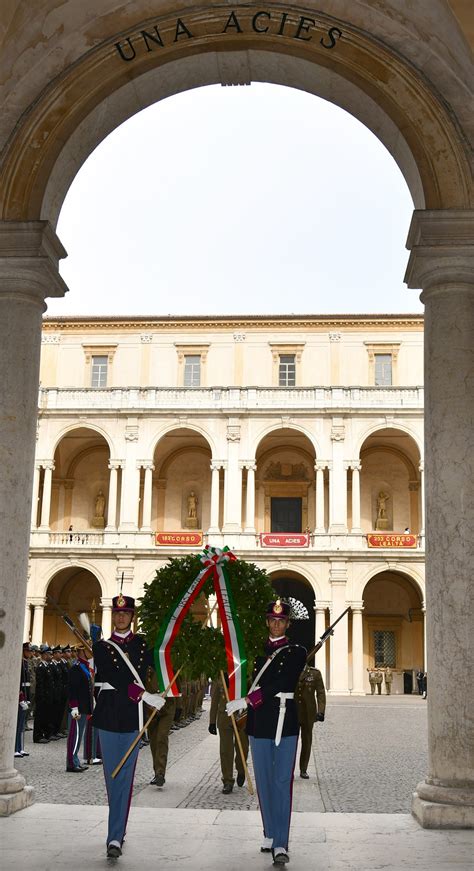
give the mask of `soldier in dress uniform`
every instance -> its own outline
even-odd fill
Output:
[[[168,755],[169,743],[169,734],[174,720],[176,709],[176,699],[170,690],[163,707],[155,716],[149,725],[147,730],[153,762],[154,774],[151,784],[160,787],[164,787]],[[145,685],[147,691],[151,693],[157,693],[159,688],[155,670],[149,669]]]
[[[301,674],[297,687],[296,696],[298,715],[301,731],[301,747],[299,764],[300,768],[300,778],[309,779],[307,771],[311,750],[314,722],[324,722],[326,702],[326,694],[322,675],[319,669],[306,665]]]
[[[111,775],[136,737],[143,724],[143,702],[159,710],[164,706],[165,700],[161,695],[147,692],[144,685],[148,668],[153,666],[153,650],[148,650],[145,636],[134,634],[130,628],[135,608],[134,598],[120,595],[112,599],[112,618],[114,627],[111,639],[98,641],[93,647],[94,659],[96,670],[96,686],[100,689],[93,717],[93,724],[98,728],[109,806],[107,845],[107,858],[117,858],[121,855],[132,794],[134,774],[139,749],[138,743],[114,779]]]
[[[219,743],[220,761],[223,786],[222,790],[223,794],[229,794],[233,791],[234,779],[234,758],[237,772],[237,785],[242,788],[246,777],[244,768],[231,719],[226,712],[226,698],[221,679],[212,682],[211,693],[211,702],[208,731],[215,736],[219,732]],[[242,730],[240,734],[242,749],[247,760],[249,744],[247,734]],[[228,685],[228,678],[226,673],[226,681]]]
[[[375,689],[376,683],[375,679],[376,677],[376,673],[374,669],[367,669],[368,673],[368,677],[372,696],[374,693],[375,695]]]
[[[88,718],[92,715],[94,702],[93,693],[93,679],[86,653],[83,648],[79,648],[77,660],[68,672],[68,695],[67,699],[68,709],[68,728],[66,762],[66,771],[72,773],[83,773],[88,767],[80,764],[79,753]]]
[[[385,690],[387,695],[391,695],[391,690],[393,679],[393,674],[389,666],[386,667],[384,676],[385,682]]]
[[[375,685],[377,689],[377,693],[380,695],[381,694],[383,678],[383,672],[379,669],[377,668],[374,673],[375,675]]]
[[[48,743],[52,737],[53,722],[52,718],[55,695],[55,684],[50,664],[52,660],[51,649],[47,644],[40,645],[41,658],[36,670],[36,708],[34,721],[33,742],[44,744]]]
[[[19,758],[30,755],[24,748],[24,732],[27,712],[30,704],[30,687],[28,663],[30,648],[29,642],[23,643],[23,652],[21,666],[18,710],[14,757]]]
[[[290,621],[290,605],[278,599],[267,606],[266,619],[269,635],[265,648],[265,655],[256,658],[253,684],[245,699],[236,699],[227,703],[226,710],[229,714],[248,707],[247,726],[263,824],[264,840],[260,851],[272,853],[274,866],[284,865],[289,861],[288,846],[292,799],[292,787],[299,729],[297,710],[294,696],[300,675],[306,663],[306,649],[300,645],[292,643],[285,634]]]

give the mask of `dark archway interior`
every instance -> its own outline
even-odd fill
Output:
[[[310,586],[304,581],[298,578],[286,575],[270,579],[277,594],[284,598],[292,597],[301,602],[307,609],[309,616],[309,620],[303,620],[293,621],[290,625],[288,633],[289,638],[294,642],[303,645],[309,652],[315,644],[315,598],[314,593]]]

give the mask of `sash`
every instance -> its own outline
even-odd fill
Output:
[[[144,685],[137,671],[130,660],[116,643],[109,639],[105,642],[115,648],[131,672],[135,679],[135,682],[143,689],[145,689]],[[143,702],[141,699],[138,703],[139,731],[141,731],[143,727]],[[103,684],[103,689],[106,688]]]

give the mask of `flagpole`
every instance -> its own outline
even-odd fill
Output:
[[[254,795],[254,789],[246,761],[238,728],[233,714],[230,714],[230,717],[234,731],[240,754],[245,774],[246,775],[247,787],[249,794]],[[220,674],[227,703],[229,701],[229,696],[223,670],[221,670]]]

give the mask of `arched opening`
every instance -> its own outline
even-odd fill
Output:
[[[109,445],[102,435],[88,427],[78,427],[71,430],[60,439],[54,454],[54,466],[49,517],[52,544],[91,544],[101,536],[107,524],[109,487],[110,474],[108,464],[110,453]],[[44,477],[39,499],[43,509],[47,513],[45,485]]]
[[[309,651],[315,646],[315,593],[310,583],[295,571],[281,571],[271,573],[270,580],[277,594],[285,599],[292,599],[304,606],[299,609],[305,617],[307,613],[307,619],[293,620],[288,631],[289,638],[294,642],[303,645]]]
[[[73,621],[82,633],[79,617],[80,613],[86,613],[90,621],[102,625],[101,585],[95,575],[89,570],[80,566],[73,566],[61,570],[52,578],[48,585],[46,593]],[[74,645],[74,635],[65,623],[60,615],[47,599],[44,611],[43,640],[51,645]]]
[[[386,569],[372,577],[365,587],[363,593],[363,601],[364,669],[366,692],[371,691],[368,678],[369,670],[378,669],[383,672],[388,666],[393,672],[392,693],[397,694],[410,694],[417,691],[416,682],[416,672],[425,667],[424,642],[424,617],[422,597],[419,588],[409,576],[401,572]]]
[[[268,433],[258,444],[256,455],[257,470],[256,475],[256,504],[255,525],[258,532],[289,533],[304,533],[313,530],[316,522],[315,493],[315,477],[314,466],[316,457],[314,447],[309,438],[297,430],[290,428],[281,428]]]
[[[197,531],[207,530],[210,524],[211,496],[211,447],[204,437],[194,430],[183,428],[178,428],[164,435],[156,446],[153,459],[154,469],[152,508],[152,527],[158,531]]]
[[[364,533],[375,531],[419,534],[424,527],[422,512],[420,461],[419,449],[413,437],[403,430],[392,427],[378,430],[370,435],[362,444],[360,458],[362,467],[361,476],[361,526]]]

